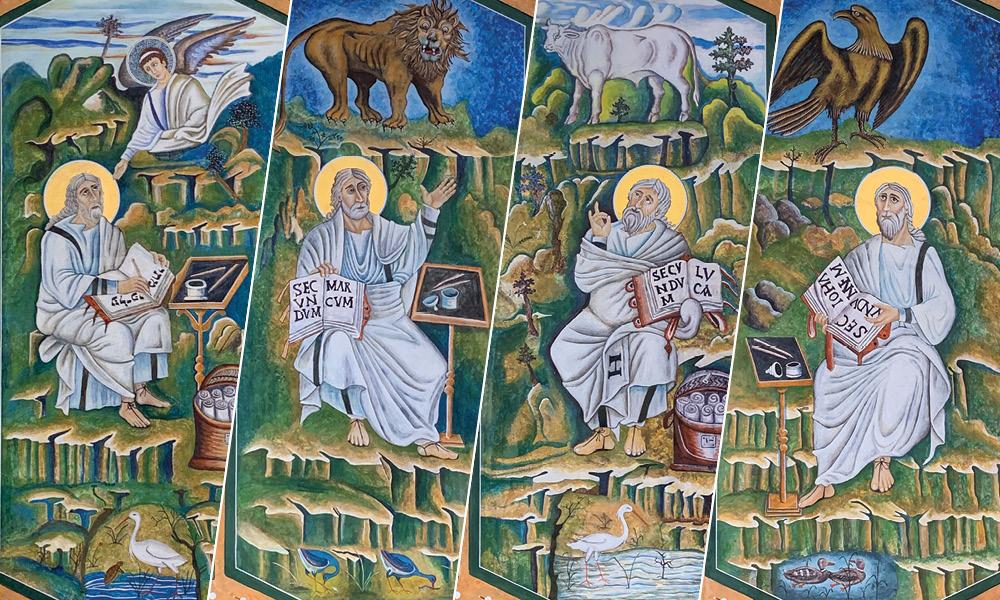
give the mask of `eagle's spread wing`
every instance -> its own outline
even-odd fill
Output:
[[[209,29],[189,36],[180,41],[173,47],[177,60],[176,72],[193,75],[204,62],[214,55],[231,47],[238,37],[245,33],[248,27],[255,22],[255,16],[243,20]]]
[[[791,43],[783,56],[773,83],[770,100],[774,102],[789,90],[811,79],[822,79],[830,72],[835,62],[841,60],[840,49],[830,42],[827,32],[826,24],[822,21],[816,21],[804,28]]]
[[[926,60],[928,49],[928,27],[922,19],[914,17],[909,20],[900,41],[890,46],[893,58],[889,78],[878,100],[878,108],[873,121],[873,128],[877,128],[889,118],[898,108],[911,90],[917,79]]]
[[[179,35],[185,31],[195,26],[203,20],[212,16],[210,13],[205,13],[181,18],[168,22],[153,29],[146,33],[143,37],[159,37],[167,42],[171,42]],[[128,70],[127,57],[120,62],[117,74],[117,81],[126,88],[147,87],[132,77]]]

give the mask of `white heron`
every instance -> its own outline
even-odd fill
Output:
[[[585,553],[585,585],[590,586],[589,577],[589,563],[592,557],[595,561],[601,578],[606,584],[607,582],[600,565],[600,554],[604,552],[610,552],[619,548],[627,541],[629,534],[629,527],[624,515],[633,512],[633,508],[629,504],[624,504],[617,510],[617,516],[621,523],[623,530],[621,536],[614,536],[609,533],[596,533],[585,536],[567,544],[572,549]]]
[[[156,540],[137,540],[137,536],[141,523],[141,517],[137,511],[129,513],[129,518],[136,524],[130,540],[129,550],[132,556],[140,562],[157,569],[158,574],[162,574],[162,568],[169,568],[175,575],[179,574],[178,568],[186,564],[187,560],[168,545]]]

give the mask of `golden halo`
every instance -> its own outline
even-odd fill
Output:
[[[97,177],[101,184],[103,192],[103,216],[111,222],[117,214],[120,204],[120,191],[118,185],[111,172],[103,166],[95,162],[87,160],[75,160],[59,166],[49,177],[43,191],[43,205],[47,216],[51,218],[58,214],[65,206],[67,188],[71,179],[78,174],[87,173]]]
[[[891,182],[899,184],[909,192],[913,210],[912,224],[916,228],[921,228],[927,221],[930,209],[930,193],[924,181],[914,172],[898,166],[890,166],[877,169],[869,174],[862,180],[857,189],[854,202],[857,216],[860,222],[869,234],[876,235],[880,233],[874,199],[876,190],[885,183]]]
[[[688,205],[687,191],[680,178],[667,168],[656,165],[644,165],[632,169],[623,176],[615,187],[613,199],[614,210],[616,217],[620,218],[622,213],[628,202],[628,194],[634,184],[644,179],[658,179],[665,184],[670,193],[671,204],[663,219],[670,225],[676,228],[684,218]]]
[[[341,156],[324,165],[315,179],[313,193],[316,204],[322,215],[328,215],[332,207],[332,186],[336,175],[339,171],[350,168],[360,169],[364,171],[371,181],[371,188],[369,192],[369,199],[370,211],[374,214],[380,214],[384,208],[388,194],[387,184],[384,175],[372,161],[360,156]]]

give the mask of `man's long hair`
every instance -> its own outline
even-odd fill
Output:
[[[911,196],[908,190],[903,186],[895,182],[886,182],[876,189],[874,196],[876,198],[885,191],[892,191],[903,197],[905,210],[904,225],[907,226],[910,234],[916,241],[923,242],[927,239],[924,232],[913,225],[913,206]]]
[[[337,214],[341,208],[342,200],[343,188],[346,184],[348,179],[352,177],[360,180],[367,184],[370,194],[371,186],[371,181],[363,169],[355,168],[347,168],[339,171],[335,176],[331,191],[331,209],[327,216],[327,219],[331,218]]]
[[[89,173],[80,173],[71,178],[67,186],[65,194],[65,205],[59,212],[50,219],[46,227],[48,229],[57,223],[77,213],[79,206],[77,191],[82,184],[86,182],[101,184],[99,178]]]

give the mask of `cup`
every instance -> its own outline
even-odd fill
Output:
[[[185,282],[185,289],[186,291],[185,300],[202,300],[206,299],[206,283],[204,279],[191,279]]]
[[[773,378],[779,379],[784,376],[784,371],[781,363],[774,361],[765,372]]]
[[[802,365],[798,362],[790,362],[785,365],[785,369],[786,377],[792,379],[799,379],[802,375]]]
[[[453,310],[457,309],[458,305],[459,289],[452,287],[447,287],[440,291],[442,309]]]
[[[436,312],[438,309],[439,300],[439,296],[435,294],[431,294],[423,298],[422,303],[425,309],[432,310]]]

